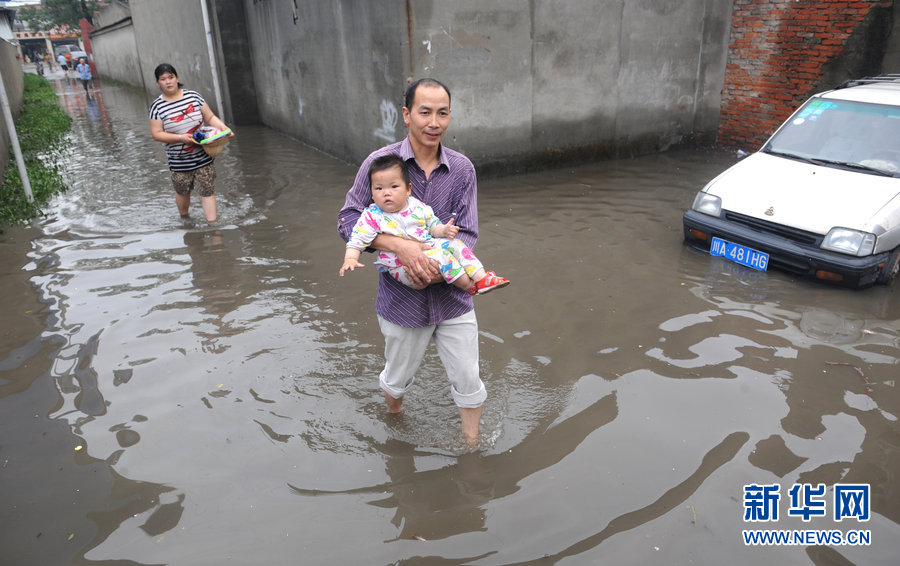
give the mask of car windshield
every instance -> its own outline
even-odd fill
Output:
[[[787,157],[809,161],[824,165],[847,167],[873,173],[896,175],[900,170],[900,107],[851,101],[814,98],[806,103],[772,138],[765,146],[762,151]]]

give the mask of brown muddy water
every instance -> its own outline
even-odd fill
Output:
[[[681,215],[703,184],[734,161],[728,153],[684,151],[479,181],[480,257],[514,284],[475,302],[481,330],[482,374],[488,388],[479,453],[462,453],[458,420],[437,355],[431,350],[400,419],[387,419],[377,381],[383,345],[373,310],[377,272],[371,267],[337,278],[344,247],[336,234],[336,213],[357,169],[263,127],[242,127],[216,163],[221,218],[214,226],[177,217],[162,147],[149,138],[144,95],[103,85],[93,101],[60,82],[61,101],[76,120],[62,168],[72,189],[49,206],[46,219],[0,234],[0,563],[6,565],[579,564],[898,564],[900,553],[900,394],[897,387],[900,352],[900,287],[847,291],[773,272],[759,274],[682,246]],[[808,523],[787,514],[794,484],[852,484],[870,484],[870,520],[834,519],[832,502]],[[745,546],[742,530],[869,531],[869,545]],[[778,521],[746,523],[744,485],[779,485]]]

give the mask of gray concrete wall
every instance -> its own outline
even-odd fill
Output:
[[[94,27],[99,29],[103,27],[112,25],[122,20],[130,17],[130,9],[127,2],[123,2],[120,0],[112,0],[107,2],[98,14],[94,17],[93,22]]]
[[[22,107],[24,82],[22,65],[17,56],[17,48],[6,41],[0,40],[0,72],[9,101],[11,113],[14,121],[18,116]],[[0,147],[9,148],[11,141],[8,131],[8,125],[2,111],[0,114]],[[0,175],[4,174],[9,163],[9,150],[0,151]]]
[[[305,2],[274,0],[209,0],[224,109],[217,107],[199,0],[130,0],[137,65],[127,61],[127,40],[120,38],[94,48],[101,69],[138,67],[149,99],[159,94],[152,71],[159,62],[173,63],[186,87],[201,91],[213,109],[231,123],[260,122],[349,162],[358,162],[373,149],[406,135],[401,115],[402,95],[408,80],[433,75],[451,88],[453,121],[445,143],[468,154],[481,169],[519,170],[526,164],[541,167],[562,161],[657,151],[697,139],[713,142],[717,125],[730,26],[731,0],[454,0],[344,0]]]
[[[379,146],[402,137],[404,133],[399,112],[408,67],[403,59],[406,18],[402,2],[391,0],[320,2],[298,2],[298,12],[294,14],[292,2],[244,0],[254,76],[244,78],[257,84],[257,102],[260,119],[266,125],[286,133],[326,152],[349,161],[357,161]]]
[[[145,88],[151,100],[160,94],[153,71],[158,64],[164,62],[172,64],[178,72],[179,80],[188,88],[201,93],[215,113],[222,114],[216,99],[201,7],[199,0],[129,0],[131,14],[143,81],[137,85]]]
[[[257,83],[252,79],[253,73],[249,41],[245,24],[244,8],[242,0],[216,0],[211,18],[217,50],[218,70],[221,78],[220,83],[223,90],[223,119],[230,125],[259,124],[256,102]]]
[[[126,18],[106,27],[100,28],[91,34],[91,41],[95,65],[101,78],[108,78],[128,85],[142,85],[143,75],[137,48],[131,18]]]
[[[513,0],[436,2],[432,0],[353,0],[301,3],[295,15],[292,2],[244,0],[259,113],[262,122],[353,163],[360,160],[372,149],[406,135],[400,117],[401,96],[408,78],[434,77],[446,83],[452,91],[453,122],[445,143],[468,154],[478,166],[520,170],[525,163],[541,166],[561,160],[658,151],[699,136],[714,136],[723,81],[731,11],[730,0]]]
[[[164,62],[172,64],[178,72],[180,81],[188,88],[199,91],[213,110],[228,123],[232,124],[232,115],[237,114],[243,119],[237,123],[260,123],[255,111],[255,83],[244,76],[252,76],[248,41],[244,21],[242,0],[207,0],[209,21],[222,109],[216,91],[200,0],[132,0],[127,4],[114,2],[104,8],[97,19],[100,27],[92,35],[95,56],[100,76],[145,89],[149,101],[159,95],[154,73],[155,66]],[[228,79],[231,68],[240,81],[230,84]]]

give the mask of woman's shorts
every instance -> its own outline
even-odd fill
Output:
[[[192,171],[172,171],[172,178],[175,191],[181,195],[190,195],[195,186],[198,186],[202,197],[214,196],[215,192],[215,184],[216,174],[213,165],[208,165]]]

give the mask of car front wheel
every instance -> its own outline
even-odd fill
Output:
[[[883,270],[879,276],[877,282],[880,284],[887,285],[893,282],[897,277],[899,271],[900,273],[900,247],[897,247],[890,255]]]

